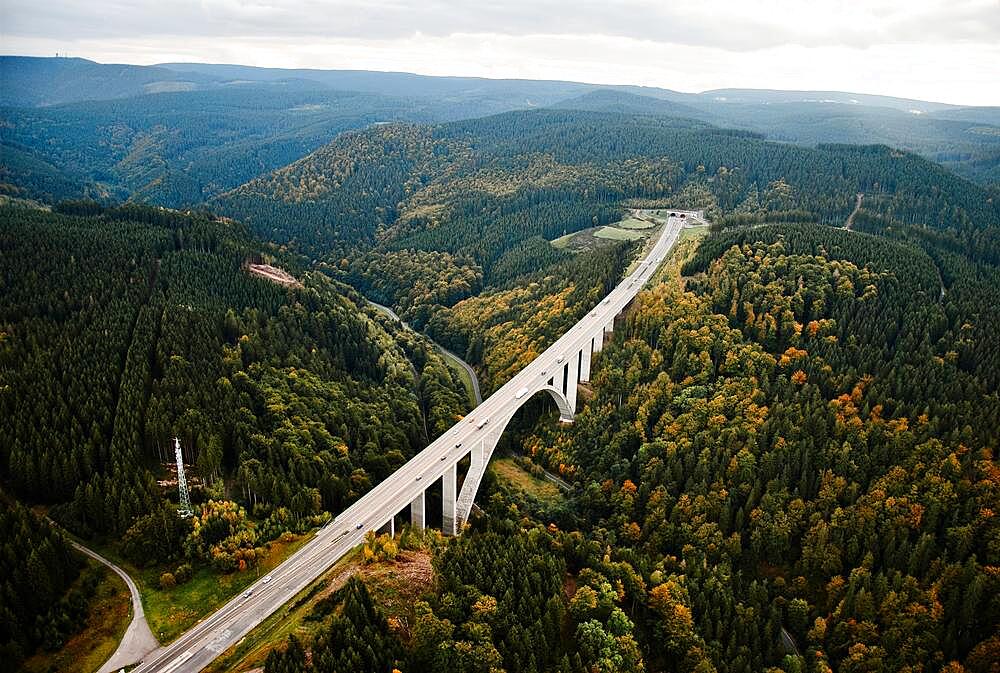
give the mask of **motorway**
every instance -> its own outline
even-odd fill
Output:
[[[134,673],[192,673],[200,670],[306,587],[363,540],[368,530],[377,530],[399,513],[465,455],[485,433],[505,424],[530,396],[515,395],[521,388],[538,391],[565,360],[585,346],[628,305],[667,255],[677,239],[685,220],[671,217],[664,226],[659,238],[644,260],[603,300],[556,342],[463,419],[321,529],[313,539],[249,589],[197,624],[172,643],[150,654]]]

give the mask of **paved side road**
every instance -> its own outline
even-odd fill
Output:
[[[145,618],[138,587],[128,574],[115,564],[88,548],[70,539],[74,548],[110,568],[122,578],[128,587],[131,595],[133,617],[115,652],[99,669],[97,673],[112,673],[142,660],[145,655],[157,649],[160,645],[151,632]]]
[[[481,405],[483,400],[477,375],[473,368],[465,361],[456,354],[437,343],[432,340],[431,341],[445,357],[450,357],[466,371],[469,375],[472,383],[476,406]]]
[[[456,354],[445,348],[425,334],[420,334],[425,338],[442,353],[443,357],[450,358],[465,370],[469,375],[472,383],[476,406],[480,405],[483,401],[481,393],[479,381],[475,371],[470,365]],[[406,329],[414,331],[409,325],[398,316],[393,309],[375,302],[368,299],[368,303],[394,320],[398,322]]]

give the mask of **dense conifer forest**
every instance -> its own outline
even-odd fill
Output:
[[[246,263],[263,261],[268,251],[235,222],[138,206],[104,208],[92,202],[61,203],[54,212],[10,206],[0,207],[0,249],[4,298],[0,311],[0,477],[14,496],[49,507],[53,517],[78,534],[92,538],[121,538],[121,552],[139,565],[184,560],[230,572],[254,565],[268,540],[315,525],[325,511],[338,511],[370,488],[461,415],[466,404],[461,385],[432,347],[378,317],[352,289],[317,273],[304,273],[296,286],[284,287],[249,274]],[[179,436],[194,479],[195,526],[176,518],[176,489],[163,465],[173,461],[172,438]],[[39,606],[12,600],[5,632],[23,655],[56,636],[32,635]],[[43,545],[28,538],[3,535],[11,564]],[[51,589],[37,595],[58,599],[71,577],[69,571],[53,567]],[[14,581],[17,592],[36,585]]]
[[[576,484],[576,496],[553,510],[480,494],[487,515],[436,557],[434,593],[412,610],[412,628],[397,631],[389,659],[375,666],[342,663],[343,670],[404,670],[733,671],[990,670],[1000,651],[997,570],[1000,533],[993,515],[1000,501],[994,455],[1000,418],[996,389],[997,209],[987,192],[915,157],[883,147],[827,146],[814,150],[768,144],[753,136],[643,120],[609,121],[601,116],[514,113],[445,127],[445,149],[419,171],[435,170],[444,155],[463,155],[453,138],[475,138],[474,148],[498,158],[466,179],[456,158],[443,185],[420,186],[371,233],[369,261],[421,248],[467,256],[467,275],[483,268],[483,292],[430,311],[416,309],[406,281],[394,300],[439,340],[478,363],[487,383],[501,383],[560,333],[531,328],[571,319],[574,305],[591,305],[607,288],[570,281],[601,258],[611,262],[607,278],[616,278],[630,251],[627,245],[538,264],[544,272],[496,274],[498,256],[484,247],[492,222],[507,227],[504,212],[519,212],[504,242],[526,235],[545,238],[616,218],[624,206],[680,203],[708,210],[718,230],[638,300],[597,365],[593,395],[572,429],[556,431],[545,418],[520,447],[532,459]],[[641,170],[655,160],[659,183],[557,193],[562,208],[590,213],[559,232],[531,228],[552,221],[528,203],[540,199],[525,148],[550,155],[545,175],[566,182],[617,160]],[[362,644],[321,639],[271,655],[268,670],[309,670],[305,654],[362,649]],[[444,290],[458,271],[451,261],[428,265],[427,277]],[[385,636],[386,622],[375,607],[358,620]],[[865,195],[852,232],[841,229],[859,192]],[[315,170],[307,159],[295,166],[296,177]],[[383,284],[400,265],[384,264]]]
[[[0,107],[0,116],[5,122],[0,138],[0,185],[3,193],[50,202],[84,196],[101,200],[132,200],[170,207],[194,206],[223,191],[232,189],[262,173],[284,166],[323,145],[338,133],[380,121],[428,122],[451,118],[460,112],[429,102],[344,91],[307,91],[291,82],[276,85],[240,86],[222,90],[197,92],[177,91],[120,100],[78,102],[72,105],[28,109]]]
[[[87,591],[94,588],[90,582],[68,591],[81,573],[83,565],[63,536],[20,504],[10,502],[4,493],[0,493],[0,578],[0,653],[6,666],[17,666],[23,658],[39,647],[58,649],[75,630],[87,600]]]
[[[814,149],[765,141],[752,133],[713,128],[685,120],[574,111],[539,110],[506,114],[436,126],[386,125],[345,135],[296,163],[220,197],[219,208],[241,215],[266,236],[278,222],[296,229],[280,232],[279,239],[329,247],[330,242],[388,240],[396,246],[472,251],[479,261],[493,261],[497,243],[507,248],[536,233],[548,238],[604,220],[599,207],[627,200],[666,198],[701,185],[705,188],[705,207],[729,215],[799,211],[818,221],[841,224],[854,207],[856,192],[871,195],[870,211],[902,222],[926,224],[937,229],[960,229],[975,221],[978,226],[996,226],[999,218],[988,191],[914,155],[882,146],[822,145]],[[553,202],[589,208],[590,217],[553,216],[541,209]],[[379,214],[375,220],[363,218],[365,211]]]
[[[357,71],[289,70],[189,63],[146,66],[101,64],[81,59],[4,56],[0,58],[0,75],[5,85],[0,95],[0,192],[50,201],[87,195],[97,198],[135,198],[158,206],[190,206],[290,162],[323,145],[340,131],[388,121],[432,122],[483,117],[506,111],[542,107],[566,110],[686,119],[699,125],[751,130],[771,140],[813,146],[823,143],[882,144],[920,154],[983,186],[996,185],[1000,179],[1000,114],[996,107],[965,108],[921,101],[835,92],[716,91],[693,94],[663,89],[522,80],[490,80]]]
[[[491,328],[516,331],[509,306],[519,294],[541,302],[533,282],[541,282],[546,298],[537,314],[551,313],[552,301],[562,307],[569,292],[579,301],[593,285],[568,280],[603,267],[601,263],[569,262],[573,256],[547,243],[563,235],[621,219],[626,208],[653,204],[703,209],[720,227],[744,227],[779,221],[842,225],[857,205],[857,194],[863,194],[863,208],[854,216],[855,229],[910,240],[921,239],[931,255],[952,255],[936,264],[943,274],[959,257],[994,264],[1000,245],[1000,211],[990,192],[914,155],[881,146],[824,145],[814,149],[768,142],[751,133],[718,129],[691,120],[568,110],[542,110],[510,113],[435,126],[385,125],[346,134],[301,160],[216,198],[211,206],[248,223],[257,234],[318,259],[328,273],[348,281],[386,304],[480,367],[487,381],[515,360],[481,344]],[[962,293],[979,296],[982,290],[964,280]],[[485,361],[493,354],[507,365]],[[470,334],[470,324],[480,326],[478,335]]]

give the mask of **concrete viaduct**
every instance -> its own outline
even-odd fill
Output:
[[[394,530],[397,515],[408,515],[411,525],[423,528],[427,522],[427,490],[441,480],[442,526],[445,534],[457,534],[470,514],[483,474],[504,430],[519,408],[536,394],[549,394],[558,407],[561,422],[572,422],[577,404],[577,383],[590,380],[592,357],[601,351],[617,317],[633,299],[674,245],[685,220],[678,216],[669,218],[652,250],[616,288],[556,342],[464,418],[330,522],[313,539],[249,589],[194,626],[174,642],[149,654],[134,673],[191,673],[202,668],[235,643],[364,540],[367,531]],[[469,468],[460,484],[459,465],[467,457]]]

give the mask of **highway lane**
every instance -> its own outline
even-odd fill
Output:
[[[248,592],[235,598],[170,644],[152,653],[135,669],[136,673],[192,673],[200,670],[307,586],[364,539],[365,534],[382,526],[432,484],[494,428],[505,425],[527,398],[516,398],[516,392],[524,388],[535,391],[581,349],[590,345],[590,340],[615,318],[634,297],[664,259],[677,239],[683,223],[679,218],[669,218],[652,250],[626,278],[579,322],[551,346],[463,419],[321,529],[315,538],[251,587]]]

